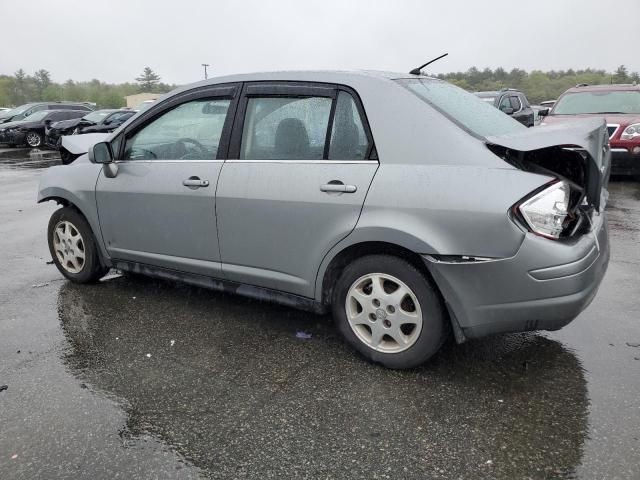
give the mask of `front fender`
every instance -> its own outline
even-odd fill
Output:
[[[87,220],[94,234],[94,238],[105,264],[109,265],[109,257],[102,239],[96,203],[95,191],[96,183],[103,165],[94,164],[86,162],[65,166],[59,166],[51,167],[42,174],[38,188],[37,203],[53,200],[66,202],[79,210]]]

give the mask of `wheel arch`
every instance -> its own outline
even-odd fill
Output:
[[[324,266],[318,276],[316,297],[323,305],[330,305],[333,292],[333,288],[339,276],[344,268],[355,259],[370,255],[378,254],[391,255],[401,258],[409,262],[425,276],[429,282],[433,284],[440,298],[442,299],[442,295],[434,279],[425,264],[420,255],[405,246],[394,243],[382,241],[361,241],[344,247],[333,255],[330,260],[324,262]]]
[[[71,192],[65,189],[58,187],[49,187],[40,191],[38,196],[37,203],[39,204],[54,200],[58,205],[75,209],[78,213],[82,215],[87,222],[90,228],[98,248],[98,253],[101,263],[106,266],[110,266],[110,258],[104,247],[101,232],[97,218],[88,215],[86,209],[82,206],[83,202]]]

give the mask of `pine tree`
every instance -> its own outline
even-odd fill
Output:
[[[154,72],[151,68],[147,66],[141,75],[135,79],[139,84],[142,92],[149,92],[153,91],[155,86],[160,82],[161,77]]]

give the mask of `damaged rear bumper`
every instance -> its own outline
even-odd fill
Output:
[[[563,242],[549,240],[532,234],[527,234],[518,252],[512,258],[474,261],[439,261],[431,257],[425,257],[426,264],[440,288],[454,321],[457,341],[499,333],[539,330],[556,330],[568,324],[587,307],[595,295],[607,268],[609,257],[609,246],[606,213],[593,216],[593,227],[591,231],[574,240]]]

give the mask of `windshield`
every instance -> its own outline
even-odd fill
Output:
[[[526,127],[475,95],[446,82],[433,79],[402,79],[397,81],[421,99],[435,108],[460,126],[474,134],[483,137],[513,133]]]
[[[99,122],[112,112],[112,110],[100,110],[102,111],[98,111],[92,112],[81,118],[85,120],[95,123]]]
[[[553,115],[565,115],[586,114],[609,113],[636,114],[640,113],[640,91],[590,91],[570,93],[567,94],[557,101],[552,112]]]
[[[0,112],[1,117],[11,117],[22,114],[24,112],[30,108],[34,104],[26,104],[17,107],[8,111],[6,111]]]
[[[47,110],[43,110],[34,113],[27,117],[26,117],[25,121],[30,121],[28,122],[34,121],[38,121],[43,119],[51,112]]]

